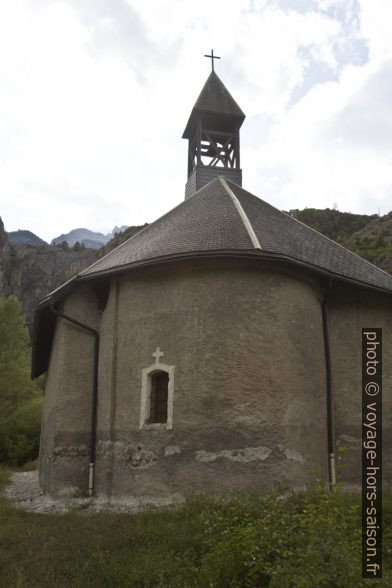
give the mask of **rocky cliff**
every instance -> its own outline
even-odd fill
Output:
[[[13,245],[8,242],[2,221],[0,220],[0,296],[5,297],[15,294],[22,302],[29,326],[31,326],[34,308],[37,304],[46,294],[93,262],[97,256],[97,251],[82,248],[76,251],[55,246],[47,245],[34,246],[30,245]]]
[[[145,226],[134,226],[126,228],[123,232],[118,232],[112,240],[98,250],[84,247],[79,244],[72,248],[67,245],[59,246],[44,244],[39,245],[25,244],[14,244],[10,242],[4,229],[3,223],[0,217],[0,298],[15,295],[21,300],[26,316],[27,323],[30,329],[32,322],[34,309],[40,300],[53,290],[92,263],[99,257],[105,254]]]

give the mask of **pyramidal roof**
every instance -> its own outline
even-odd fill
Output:
[[[32,367],[32,376],[37,377],[47,369],[55,328],[55,316],[50,312],[49,301],[56,301],[66,296],[78,282],[108,277],[135,267],[181,259],[220,256],[250,257],[279,263],[283,262],[301,266],[318,274],[385,292],[392,293],[392,276],[314,230],[263,201],[222,176],[219,176],[166,214],[133,236],[47,296],[37,307],[34,317]]]
[[[179,205],[120,245],[79,274],[79,280],[106,275],[136,266],[183,257],[202,255],[238,253],[300,264],[319,273],[386,291],[392,292],[392,276],[309,227],[277,209],[221,176],[212,181]]]
[[[216,73],[212,71],[207,79],[197,100],[194,106],[183,134],[183,138],[188,138],[192,130],[194,122],[200,113],[207,113],[216,114],[238,118],[238,126],[240,126],[245,118],[245,115]]]

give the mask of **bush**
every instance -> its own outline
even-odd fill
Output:
[[[209,547],[202,560],[201,571],[205,580],[209,578],[212,586],[268,586],[272,587],[343,586],[361,586],[361,544],[360,499],[341,493],[331,494],[321,488],[311,492],[294,495],[284,500],[273,494],[246,506],[240,498],[234,498],[205,517],[206,543]]]
[[[19,301],[15,296],[7,299],[0,299],[0,463],[6,463],[10,465],[21,465],[26,461],[35,459],[38,454],[42,406],[42,390],[39,383],[30,381],[30,362],[31,354],[28,331],[24,323],[24,318]]]
[[[145,511],[134,515],[107,513],[69,513],[65,515],[40,515],[21,511],[0,500],[0,566],[2,586],[39,587],[66,586],[103,588],[108,586],[144,588],[151,587],[250,588],[358,588],[362,586],[392,586],[392,496],[384,492],[383,509],[383,580],[361,580],[361,496],[341,493],[330,494],[320,487],[310,492],[294,494],[283,499],[274,493],[266,497],[235,495],[226,499],[196,497],[175,508]]]

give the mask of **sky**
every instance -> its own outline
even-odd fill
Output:
[[[211,62],[203,56],[212,49],[222,59],[215,62],[216,72],[247,116],[241,130],[241,163],[244,187],[279,209],[332,208],[361,214],[387,214],[392,208],[392,0],[197,0],[0,0],[0,214],[7,230],[28,229],[47,241],[78,226],[106,233],[117,225],[138,225],[154,220],[183,201],[187,170],[187,143],[181,137],[191,110],[209,74]]]

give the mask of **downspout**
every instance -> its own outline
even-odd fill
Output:
[[[335,451],[334,426],[333,403],[332,373],[331,362],[330,340],[329,338],[328,313],[327,296],[333,280],[330,279],[325,290],[322,306],[323,328],[326,366],[327,399],[327,435],[328,445],[329,467],[329,480],[332,491],[336,491],[336,474]]]
[[[93,380],[92,416],[91,424],[90,443],[89,477],[89,482],[88,486],[89,490],[89,496],[94,496],[94,475],[96,456],[96,441],[97,419],[98,382],[98,370],[99,348],[100,339],[98,331],[89,326],[82,323],[74,318],[64,314],[59,311],[54,307],[52,297],[49,300],[49,307],[52,313],[86,330],[94,336],[94,347]]]

